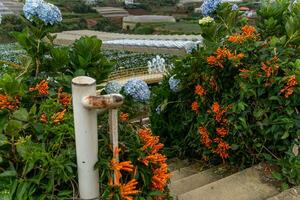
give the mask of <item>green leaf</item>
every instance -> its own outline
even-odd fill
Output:
[[[14,170],[6,170],[8,171],[4,171],[3,173],[0,173],[0,177],[3,178],[12,177],[16,177],[17,176],[17,172]]]
[[[232,144],[231,147],[232,150],[236,150],[239,149],[239,145],[237,144]]]
[[[274,172],[276,171],[272,172],[272,176],[276,179],[278,180],[282,180],[283,179],[282,174],[281,174],[278,172]]]
[[[286,190],[290,188],[288,183],[282,183],[281,188],[282,190]]]
[[[21,121],[15,120],[10,120],[7,125],[6,129],[6,133],[7,132],[12,135],[17,135],[22,128],[23,127],[23,123]]]
[[[0,147],[4,145],[9,144],[9,142],[7,138],[4,134],[0,134]]]
[[[285,131],[284,135],[280,138],[282,139],[285,139],[289,137],[289,131]]]
[[[150,196],[160,196],[164,195],[161,191],[157,190],[153,191],[152,191],[147,194]]]
[[[21,121],[26,122],[28,121],[28,117],[29,115],[26,109],[24,108],[20,108],[20,109],[14,112],[12,116],[14,119]]]

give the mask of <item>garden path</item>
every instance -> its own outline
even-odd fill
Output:
[[[265,167],[263,163],[236,173],[226,171],[225,168],[219,167],[214,167],[205,171],[197,165],[192,165],[173,171],[173,176],[169,185],[170,192],[174,199],[183,200],[300,200],[300,186],[297,186],[288,190],[281,192],[280,191],[271,177],[264,169]]]

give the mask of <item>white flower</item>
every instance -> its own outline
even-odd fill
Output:
[[[208,16],[206,17],[205,17],[199,20],[199,24],[202,25],[206,25],[214,21],[214,19],[212,17]]]
[[[158,54],[156,57],[151,60],[153,61],[148,61],[148,71],[150,74],[153,73],[161,73],[165,72],[166,68],[166,66],[165,59],[160,57]]]

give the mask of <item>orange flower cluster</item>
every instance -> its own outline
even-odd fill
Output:
[[[203,126],[202,126],[200,127],[199,127],[198,131],[199,131],[201,139],[201,143],[206,147],[209,148],[211,147],[212,141],[209,136],[208,130]]]
[[[63,111],[55,113],[51,118],[54,123],[57,124],[58,124],[62,121],[67,110],[65,108]]]
[[[117,173],[114,174],[116,175],[114,185],[119,186],[120,184],[120,180],[122,176],[121,171],[121,170],[129,172],[133,172],[134,168],[134,167],[131,162],[132,161],[127,161],[121,162],[119,163],[116,159],[112,159],[111,161],[111,165],[110,169]]]
[[[217,128],[216,130],[217,134],[221,137],[223,137],[227,136],[229,131],[227,129],[223,128]]]
[[[123,184],[121,185],[120,188],[121,199],[124,200],[131,200],[135,199],[130,195],[135,195],[139,193],[140,191],[136,189],[136,187],[138,183],[139,182],[135,179],[133,179],[128,182],[129,183]]]
[[[131,161],[118,162],[117,160],[113,159],[111,161],[111,169],[114,170],[119,171],[124,170],[122,171],[132,172],[134,168],[134,167],[131,162]]]
[[[47,115],[44,113],[40,116],[40,121],[43,123],[47,123],[48,121]]]
[[[199,105],[197,101],[194,101],[191,106],[192,110],[194,111],[198,111],[199,107]]]
[[[171,176],[171,175],[168,171],[166,162],[167,158],[163,155],[157,152],[163,147],[163,144],[159,143],[159,137],[155,136],[154,137],[149,129],[142,129],[139,131],[139,135],[144,145],[141,150],[146,150],[150,148],[151,150],[148,154],[141,162],[147,166],[151,163],[153,164],[152,169],[153,175],[151,180],[151,184],[152,188],[156,190],[161,190],[159,191],[164,192],[165,189],[168,181]],[[160,198],[156,198],[157,200]]]
[[[156,164],[158,165],[166,162],[167,159],[166,156],[163,155],[159,153],[157,153],[155,154],[146,156],[142,161],[143,164],[147,166],[150,164],[148,163]]]
[[[240,73],[239,75],[243,78],[248,78],[249,76],[249,74],[250,70],[244,69],[239,69]]]
[[[220,123],[222,122],[222,119],[224,115],[230,108],[230,106],[225,107],[227,108],[222,109],[218,103],[219,102],[214,102],[211,108],[212,109],[207,111],[210,113],[211,111],[215,113],[215,116],[214,117],[217,122]]]
[[[127,113],[121,112],[119,116],[121,122],[124,122],[129,120],[129,114]]]
[[[280,93],[285,95],[285,98],[287,98],[291,95],[292,95],[294,91],[293,88],[294,87],[298,84],[297,80],[295,75],[292,75],[289,79],[287,84],[280,92]]]
[[[195,94],[200,95],[198,96],[203,97],[206,93],[205,89],[200,85],[198,83],[195,87]]]
[[[58,100],[61,105],[66,106],[70,105],[71,101],[71,95],[66,93],[64,93],[62,88],[59,88],[57,95],[58,95]]]
[[[159,150],[160,150],[165,146],[161,143],[159,143],[159,136],[153,136],[150,130],[148,129],[141,129],[138,134],[144,144],[142,148],[142,151],[149,150],[150,148],[150,155],[156,155]]]
[[[239,53],[238,55],[235,51],[234,53],[230,52],[230,50],[225,47],[223,48],[219,48],[213,53],[215,54],[208,57],[207,56],[207,60],[208,64],[222,68],[224,68],[224,59],[228,58],[227,59],[235,61],[239,61],[245,57],[243,53]]]
[[[271,63],[268,62],[266,63],[262,63],[262,67],[261,68],[265,73],[267,78],[271,77],[271,76],[276,74],[278,70],[279,66],[277,65],[273,66],[275,67],[267,66]]]
[[[37,91],[38,91],[40,95],[45,95],[49,94],[48,89],[49,89],[48,82],[46,80],[42,80],[41,82],[36,85],[36,86],[29,89],[30,92]]]
[[[220,138],[216,138],[215,137],[214,142],[218,143],[218,144],[217,148],[213,150],[213,152],[220,156],[222,159],[224,163],[226,158],[227,159],[229,156],[229,154],[227,152],[230,148],[229,144],[224,141]]]
[[[168,173],[168,168],[167,164],[163,163],[160,167],[153,170],[152,184],[152,188],[153,188],[160,191],[164,191],[168,181],[172,174]]]
[[[10,97],[6,95],[1,95],[0,93],[0,109],[5,109],[12,110],[18,107],[19,103],[20,103],[18,97],[15,97],[12,101]]]
[[[242,32],[241,34],[237,34],[229,36],[228,41],[234,43],[243,43],[245,40],[250,39],[256,39],[258,35],[257,36],[255,27],[247,25],[243,27],[242,28]]]
[[[255,35],[256,31],[255,27],[248,25],[244,25],[246,26],[242,27],[242,31],[244,35],[250,37],[248,36],[253,36],[254,33]]]

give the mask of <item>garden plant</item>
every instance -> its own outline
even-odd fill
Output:
[[[242,168],[251,166],[261,162],[266,162],[270,165],[267,170],[277,179],[281,181],[283,189],[300,184],[300,158],[299,154],[300,140],[299,121],[300,91],[299,87],[300,73],[300,53],[299,49],[300,41],[300,1],[292,3],[287,0],[276,0],[271,2],[266,0],[258,11],[258,19],[256,26],[247,24],[247,19],[243,18],[234,6],[218,1],[206,1],[202,6],[202,12],[204,16],[199,22],[201,31],[203,31],[204,44],[184,59],[176,62],[175,67],[164,79],[161,85],[155,88],[152,94],[151,107],[151,127],[154,132],[159,131],[162,141],[166,144],[170,156],[175,154],[185,157],[202,159],[208,163],[214,165],[223,163]]]
[[[0,63],[1,67],[4,71],[0,73],[0,199],[12,199],[16,200],[35,199],[79,199],[77,179],[75,141],[71,97],[71,79],[76,76],[83,75],[94,77],[100,83],[107,78],[112,69],[112,65],[101,52],[101,41],[95,37],[84,37],[65,47],[53,45],[54,36],[49,32],[63,20],[60,11],[56,6],[41,0],[27,0],[24,7],[24,14],[20,18],[25,28],[20,32],[12,33],[19,45],[24,51],[16,64],[14,59]],[[130,123],[130,117],[126,108],[122,108],[124,112],[120,113],[120,149],[110,149],[107,123],[107,115],[102,115],[99,120],[102,125],[99,130],[99,162],[94,166],[99,168],[101,178],[100,187],[101,199],[122,199],[126,200],[137,199],[165,199],[169,198],[166,186],[170,177],[166,162],[166,157],[162,152],[163,144],[159,142],[159,137],[154,135],[149,129]],[[148,87],[143,81],[136,80],[126,84],[121,92],[128,97],[128,102],[144,104],[150,99],[150,91]],[[112,159],[113,151],[120,153],[120,161]],[[118,172],[114,178],[114,170]]]

